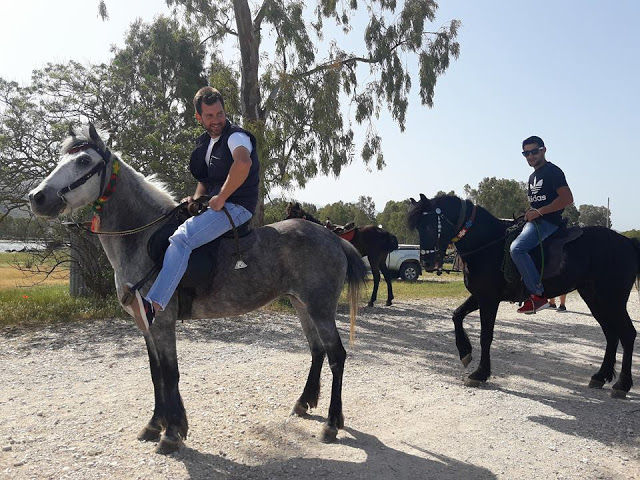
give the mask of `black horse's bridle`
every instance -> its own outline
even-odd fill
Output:
[[[452,242],[455,243],[461,240],[467,233],[473,224],[476,212],[476,205],[474,204],[470,218],[466,221],[467,204],[466,200],[461,199],[461,206],[457,221],[455,225],[444,215],[439,207],[435,208],[433,211],[423,212],[423,215],[428,215],[435,214],[437,217],[437,233],[435,245],[433,249],[425,250],[421,249],[419,254],[423,255],[434,254],[438,255],[440,251],[440,241],[442,234],[442,219],[444,219],[449,225],[453,227],[453,231],[458,233],[447,243],[447,245]]]

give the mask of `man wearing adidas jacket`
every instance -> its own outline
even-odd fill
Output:
[[[531,136],[522,142],[522,153],[530,166],[534,168],[534,172],[530,175],[527,188],[530,207],[525,213],[526,223],[521,233],[512,243],[510,249],[511,257],[522,277],[525,285],[531,295],[517,312],[529,314],[550,306],[544,295],[540,274],[528,253],[557,230],[562,222],[562,213],[565,208],[573,203],[573,196],[565,178],[563,171],[553,163],[547,161],[545,155],[547,150],[542,139],[536,136]]]

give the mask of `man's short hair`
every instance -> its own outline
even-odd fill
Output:
[[[202,113],[202,104],[203,102],[208,105],[212,105],[219,101],[224,109],[224,101],[222,95],[218,90],[214,88],[209,86],[205,86],[197,91],[194,97],[193,102],[196,111],[200,116]]]
[[[532,144],[536,143],[539,148],[544,147],[545,147],[544,142],[540,137],[536,136],[530,136],[522,142],[522,146],[524,149],[524,145]]]

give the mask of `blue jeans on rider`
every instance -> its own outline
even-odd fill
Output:
[[[163,311],[167,306],[187,268],[189,257],[193,250],[219,237],[233,228],[224,212],[207,209],[202,213],[187,220],[181,225],[169,239],[170,244],[165,254],[162,268],[147,295],[147,299],[160,305]],[[242,206],[227,202],[225,206],[231,217],[236,227],[240,226],[251,219],[252,214]]]
[[[538,219],[534,222],[527,222],[519,236],[513,241],[510,247],[510,253],[513,261],[522,277],[527,290],[532,294],[541,296],[544,290],[541,282],[540,275],[529,253],[534,248],[556,231],[559,227],[543,219]]]

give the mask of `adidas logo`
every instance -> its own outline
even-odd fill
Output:
[[[543,183],[543,179],[540,179],[538,182],[536,177],[534,177],[533,182],[533,183],[529,185],[531,193],[535,196],[540,190],[542,187]]]

